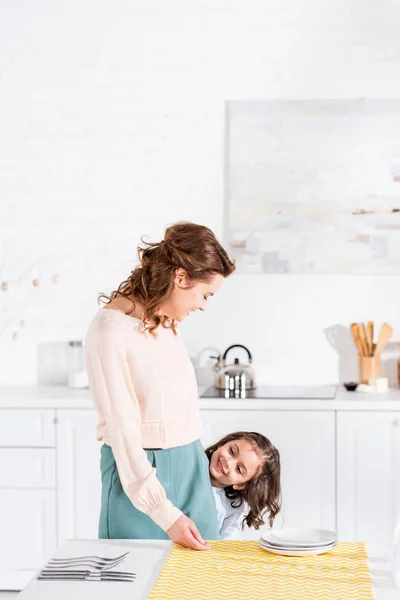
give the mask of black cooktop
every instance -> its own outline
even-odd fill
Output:
[[[338,385],[296,386],[266,386],[260,386],[253,390],[241,391],[230,391],[220,390],[213,386],[204,391],[201,395],[202,398],[251,399],[324,399],[328,400],[336,397]]]

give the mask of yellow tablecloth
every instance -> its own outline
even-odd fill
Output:
[[[373,600],[374,596],[365,543],[358,542],[340,543],[332,551],[318,556],[296,557],[279,556],[263,550],[256,541],[218,541],[213,543],[210,551],[198,552],[175,546],[149,596],[149,600],[243,600]]]

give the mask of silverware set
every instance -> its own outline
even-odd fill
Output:
[[[54,558],[50,560],[40,572],[36,579],[44,581],[110,581],[135,582],[136,574],[132,572],[118,571],[112,570],[117,566],[121,564],[129,552],[126,553],[116,557],[110,558],[95,556],[85,556],[70,558]]]

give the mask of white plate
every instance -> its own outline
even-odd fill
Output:
[[[302,544],[298,543],[288,544],[273,543],[269,541],[263,540],[266,544],[272,547],[279,549],[284,549],[309,550],[318,548],[322,548],[328,545],[338,542],[338,538],[327,543],[313,544]]]
[[[280,547],[272,545],[260,539],[259,543],[266,548],[274,550],[285,551],[292,551],[301,552],[316,551],[323,550],[327,548],[331,548],[338,544],[335,542],[321,546],[309,547],[305,548],[293,547]]]
[[[318,550],[321,548],[325,548],[328,546],[336,546],[337,542],[337,540],[332,542],[329,544],[320,545],[320,544],[316,546],[308,546],[305,548],[299,548],[299,546],[278,546],[275,544],[271,544],[260,538],[259,542],[265,546],[268,546],[272,548],[276,548],[278,550],[297,550],[300,552],[308,550]]]
[[[332,531],[320,529],[297,529],[283,528],[279,530],[270,530],[262,534],[262,539],[268,543],[272,544],[277,547],[285,548],[287,547],[305,549],[325,546],[334,542],[337,542],[337,534]]]
[[[294,550],[272,547],[260,542],[260,547],[267,551],[277,555],[290,556],[294,556],[299,557],[304,556],[319,555],[328,552],[336,546],[336,542],[324,547],[320,547],[312,549],[302,550],[296,549]]]

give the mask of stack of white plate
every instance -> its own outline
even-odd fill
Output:
[[[262,548],[272,553],[289,556],[298,556],[317,555],[330,551],[338,542],[338,538],[336,533],[332,531],[319,529],[297,529],[284,528],[276,530],[272,529],[262,534],[259,542]]]

